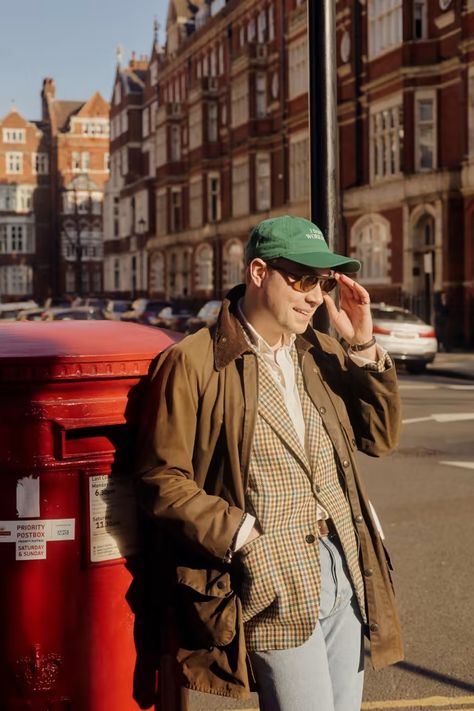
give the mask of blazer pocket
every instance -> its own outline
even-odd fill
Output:
[[[238,559],[240,563],[242,578],[241,591],[240,589],[243,611],[243,617],[244,623],[259,614],[271,605],[277,597],[272,579],[272,566],[269,560],[269,553],[267,549],[265,533],[238,550]]]
[[[237,610],[235,593],[231,585],[229,572],[210,569],[196,569],[185,566],[180,566],[176,568],[177,578],[177,594],[179,601],[178,608],[182,614],[180,621],[183,645],[187,648],[197,648],[208,647],[212,645],[225,646],[231,643],[236,633]]]

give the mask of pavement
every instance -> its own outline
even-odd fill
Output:
[[[474,380],[474,352],[460,352],[456,351],[447,353],[443,352],[437,354],[433,363],[427,366],[426,372],[433,375],[437,375],[447,377],[453,377],[470,380]]]

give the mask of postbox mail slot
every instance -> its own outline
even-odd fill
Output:
[[[76,426],[69,428],[64,427],[65,421],[55,423],[58,427],[57,434],[57,449],[56,456],[58,459],[89,458],[104,454],[114,454],[117,449],[117,442],[124,428],[123,424],[93,425],[84,427],[84,421],[81,422],[82,426],[78,427],[76,421],[69,421],[67,424]]]

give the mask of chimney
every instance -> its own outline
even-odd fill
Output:
[[[48,98],[54,100],[55,96],[55,84],[53,78],[45,78],[43,81],[43,86],[41,94],[42,106],[42,121],[48,121],[49,117]]]

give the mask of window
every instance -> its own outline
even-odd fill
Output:
[[[364,283],[384,283],[389,281],[389,261],[390,253],[388,247],[390,239],[390,226],[387,220],[378,215],[364,216],[353,226],[351,236],[351,243],[355,250],[355,257],[361,261],[362,265],[359,279]]]
[[[274,4],[272,3],[268,9],[268,37],[269,41],[273,41],[275,38],[275,13]]]
[[[197,104],[190,109],[189,116],[189,150],[192,150],[202,145],[202,112],[201,105]]]
[[[156,155],[157,167],[160,167],[166,164],[167,160],[166,130],[166,126],[161,126],[156,133]]]
[[[33,272],[32,267],[24,265],[14,265],[12,266],[4,266],[0,267],[0,292],[17,296],[23,296],[30,295],[33,290]]]
[[[176,125],[171,125],[171,162],[176,162],[181,160],[181,131],[180,126]]]
[[[121,133],[124,133],[128,131],[128,114],[126,110],[122,111],[120,115],[121,127]]]
[[[81,170],[81,153],[77,152],[72,152],[71,161],[72,159],[72,171],[75,172],[80,172]]]
[[[96,137],[103,138],[109,136],[109,121],[106,119],[99,120],[101,119],[89,119],[85,120],[83,119],[81,123],[82,134],[89,137]]]
[[[88,171],[90,167],[90,153],[88,152],[83,152],[81,155],[81,167],[83,171]]]
[[[208,205],[207,220],[211,223],[219,221],[221,218],[221,208],[220,185],[220,176],[217,174],[208,174]]]
[[[290,137],[289,157],[290,169],[290,202],[296,202],[305,198],[309,195],[309,139],[307,135],[301,135]]]
[[[200,175],[199,178],[190,182],[189,191],[189,195],[190,227],[194,228],[202,226],[202,179]]]
[[[266,40],[267,28],[267,23],[266,12],[263,8],[259,13],[257,21],[257,40],[259,44],[263,44]]]
[[[3,143],[14,143],[16,144],[21,143],[25,143],[26,139],[26,133],[25,129],[3,128]]]
[[[270,154],[257,154],[256,159],[256,204],[257,210],[269,210],[271,206],[271,171]]]
[[[211,51],[210,58],[210,76],[213,77],[217,76],[217,57],[216,50],[214,47]]]
[[[291,44],[289,50],[289,98],[292,99],[308,91],[308,55],[307,40],[305,37]]]
[[[171,232],[176,232],[182,230],[182,215],[181,188],[173,188],[171,192]]]
[[[256,26],[255,19],[251,18],[248,23],[247,30],[247,41],[252,43],[255,39],[256,33]]]
[[[237,78],[231,85],[231,96],[232,126],[235,127],[240,125],[248,121],[249,112],[248,103],[248,82],[247,75],[245,74]]]
[[[243,245],[239,242],[232,242],[225,246],[224,253],[223,288],[227,290],[242,282],[244,267],[244,252]]]
[[[224,46],[222,43],[219,47],[218,55],[219,75],[223,75],[224,73]]]
[[[208,131],[208,135],[207,137],[209,142],[216,142],[218,139],[218,107],[217,102],[210,102],[207,106]]]
[[[23,153],[17,152],[6,152],[6,170],[7,174],[19,174],[23,173]]]
[[[156,216],[157,224],[157,235],[160,236],[167,234],[167,195],[166,190],[157,193],[157,218]]]
[[[110,171],[110,152],[109,154],[108,152],[104,154],[104,159],[103,157],[104,163],[104,170],[108,172]]]
[[[427,31],[427,5],[426,0],[414,0],[413,11],[414,15],[413,20],[413,36],[415,40],[419,40],[427,38],[428,34]]]
[[[26,254],[33,253],[35,249],[33,232],[32,231],[32,225],[17,223],[0,224],[0,253],[5,254],[10,254],[15,253]]]
[[[202,290],[213,290],[213,251],[209,244],[204,244],[199,247],[196,254],[196,288]]]
[[[369,0],[368,7],[369,29],[369,58],[372,59],[386,51],[396,46],[401,44],[403,37],[403,27],[402,0]]]
[[[267,96],[266,79],[266,75],[262,73],[258,73],[256,76],[256,118],[264,118],[267,114]]]
[[[40,175],[44,175],[48,174],[49,170],[48,155],[47,153],[32,153],[32,162],[33,172]]]
[[[143,138],[144,138],[148,137],[149,133],[149,111],[148,107],[145,107],[142,112],[142,134]]]
[[[151,256],[150,267],[150,290],[152,293],[157,292],[162,292],[165,290],[164,267],[164,257],[162,252],[156,252]]]
[[[233,216],[246,215],[249,213],[249,173],[248,158],[243,162],[234,162],[232,168],[232,208]]]
[[[435,115],[436,105],[436,98],[434,93],[427,94],[421,93],[415,96],[415,110],[416,114],[415,119],[415,158],[417,170],[433,170],[436,166],[436,119]]]
[[[370,118],[370,163],[372,180],[377,180],[395,175],[401,171],[403,160],[403,116],[401,100],[397,100],[383,108],[373,107]]]

